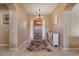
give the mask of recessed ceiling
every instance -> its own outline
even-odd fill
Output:
[[[50,15],[57,6],[59,4],[53,3],[25,3],[27,4],[22,4],[26,11],[29,15],[37,15],[38,13],[38,9],[40,9],[40,14],[43,15]]]

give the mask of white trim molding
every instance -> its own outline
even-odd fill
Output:
[[[28,50],[25,48],[21,49],[16,49],[19,50]]]
[[[63,48],[63,50],[79,50],[79,48]]]
[[[0,46],[9,46],[9,44],[0,44]]]

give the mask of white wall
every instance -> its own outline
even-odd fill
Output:
[[[9,16],[10,20],[9,23],[10,21],[9,30],[9,48],[12,49],[17,47],[17,25],[16,14],[16,10],[9,10],[9,12],[10,18]]]
[[[79,24],[79,14],[76,13],[72,11],[66,11],[64,14],[65,23],[65,27],[66,33],[68,36],[79,36],[79,26],[78,28]]]
[[[64,48],[70,48],[68,47],[72,48],[70,47],[75,48],[77,47],[78,48],[79,43],[76,41],[79,41],[78,39],[79,37],[79,14],[74,11],[65,11],[64,14]],[[75,44],[75,42],[76,42],[76,43]]]

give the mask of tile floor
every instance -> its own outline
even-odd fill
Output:
[[[3,49],[0,49],[0,56],[79,56],[79,51],[77,50],[78,51],[70,50],[72,51],[67,51],[54,47],[56,48],[53,48],[52,52],[42,51],[30,51],[32,52],[25,50],[21,50],[13,51],[9,50],[5,49],[7,50]]]

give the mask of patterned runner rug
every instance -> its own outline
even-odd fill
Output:
[[[31,42],[27,48],[29,51],[38,51],[42,50],[51,51],[51,50],[46,41],[44,40],[39,39],[35,39],[32,41]]]

